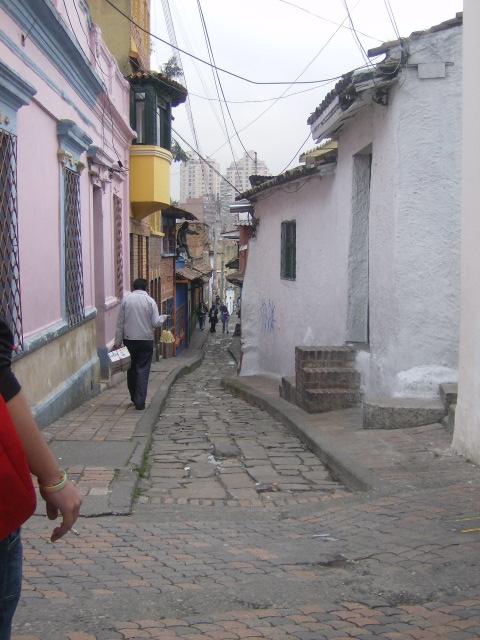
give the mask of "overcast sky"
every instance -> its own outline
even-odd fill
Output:
[[[299,80],[321,80],[339,75],[366,62],[350,28],[337,28],[336,23],[350,27],[344,0],[200,0],[216,64],[235,73],[255,81],[294,81],[315,57],[319,54]],[[257,151],[259,159],[264,159],[272,175],[282,171],[295,155],[308,134],[307,118],[334,84],[314,85],[254,85],[219,73],[226,99],[230,101],[263,100],[278,97],[284,92],[308,91],[274,102],[229,103],[231,115],[245,148]],[[232,162],[232,151],[226,141],[225,129],[218,101],[203,98],[217,99],[212,69],[181,54],[201,153],[219,160],[222,170]],[[424,29],[454,16],[462,7],[462,0],[389,0],[401,36],[408,36],[412,31]],[[359,38],[365,50],[396,37],[384,0],[346,0]],[[208,54],[199,13],[197,0],[169,0],[178,46],[208,61]],[[169,38],[161,0],[152,0],[152,32],[165,39]],[[174,110],[174,126],[186,140],[194,144],[186,108],[183,104]],[[157,68],[172,55],[171,47],[153,40],[152,68]],[[173,197],[178,198],[178,164],[172,167]],[[234,137],[231,142],[236,159],[245,153],[238,139]],[[233,127],[224,107],[229,135],[234,134]],[[304,148],[311,148],[314,144],[310,137]]]

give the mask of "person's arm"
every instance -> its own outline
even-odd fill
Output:
[[[161,314],[160,316],[156,302],[152,298],[151,303],[151,317],[152,327],[156,328],[161,326],[166,320],[170,316]]]
[[[46,492],[41,488],[58,484],[62,477],[57,460],[45,441],[33,417],[23,392],[19,391],[16,395],[7,402],[8,410],[25,452],[31,473],[37,477],[42,497],[46,503],[47,516],[51,520],[55,520],[61,512],[63,522],[53,530],[51,541],[54,542],[70,531],[78,517],[82,499],[77,489],[71,482],[67,482],[62,490],[55,492]]]

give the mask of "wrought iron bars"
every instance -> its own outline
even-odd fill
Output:
[[[74,326],[83,320],[85,316],[84,301],[83,269],[81,233],[80,186],[80,177],[78,173],[64,167],[64,192],[65,266],[65,300],[67,320],[70,326]]]
[[[17,178],[16,136],[5,130],[0,129],[0,316],[7,322],[13,333],[17,350],[23,347],[21,300],[18,237]]]

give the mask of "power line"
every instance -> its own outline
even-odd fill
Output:
[[[340,23],[330,19],[326,18],[307,9],[288,0],[278,0],[278,1],[295,8],[300,10],[321,20],[340,27]],[[368,38],[376,41],[382,43],[383,40],[357,30],[357,34],[358,33]],[[351,27],[342,23],[341,26],[343,28],[351,30]]]
[[[111,133],[112,147],[114,152],[117,157],[117,162],[122,169],[123,165],[114,143],[114,127],[111,101],[105,80],[105,73],[95,52],[90,45],[88,34],[84,30],[80,15],[75,0],[73,0],[73,4],[79,23],[81,29],[85,37],[87,46],[92,54],[102,76],[102,84],[104,89],[106,100],[108,105],[111,124]],[[81,47],[81,45],[72,24],[65,0],[63,2],[67,18],[74,36]],[[103,102],[102,107],[102,145],[105,141],[104,136],[104,118],[105,106]]]
[[[295,80],[285,89],[279,97],[275,100],[255,118],[239,130],[242,131],[249,127],[256,122],[272,108],[276,105],[281,98],[285,96],[288,91],[315,61],[325,49],[339,31],[348,18],[348,13],[342,22],[323,44],[315,55],[302,70],[297,76]],[[224,143],[209,155],[213,155],[225,146],[225,143]],[[361,0],[357,0],[355,7],[357,7]]]
[[[395,33],[398,39],[401,40],[401,36],[398,27],[391,5],[389,0],[384,0],[384,3],[391,23],[393,27]]]
[[[316,86],[305,89],[288,94],[275,97],[271,98],[260,99],[244,100],[227,100],[226,102],[229,104],[248,104],[257,103],[272,102],[276,100],[289,98],[289,97],[313,91],[319,89],[332,81],[327,81]],[[214,98],[197,94],[189,91],[189,95],[205,100],[214,102],[218,101],[218,98]]]
[[[311,134],[310,130],[307,136],[307,137],[302,143],[290,161],[285,167],[278,175],[280,175],[284,173],[289,167],[301,151],[310,138]]]
[[[360,51],[360,52],[367,64],[373,66],[372,62],[370,60],[367,53],[360,40],[357,32],[355,28],[351,14],[348,5],[347,0],[343,0],[344,5],[347,12],[348,17],[351,27],[352,35]]]
[[[140,25],[121,10],[110,0],[103,0],[126,19],[144,33],[170,47],[208,66],[216,68],[217,70],[230,76],[251,84],[258,85],[287,85],[292,86],[298,84],[320,84],[318,83],[333,81],[341,78],[343,75],[338,75],[333,77],[307,81],[255,81],[220,67],[213,65],[205,60],[167,41],[147,30]]]
[[[226,139],[230,149],[238,181],[240,182],[240,175],[231,140],[232,140],[233,136],[230,137],[223,107],[223,103],[220,99],[219,88],[225,101],[225,96],[221,85],[218,71],[216,69],[213,51],[200,2],[201,1],[197,0],[197,5],[199,13],[207,48],[207,52],[211,63],[213,63],[211,66],[214,84],[218,99],[225,131]],[[235,124],[233,129],[236,131]]]
[[[205,163],[223,180],[230,186],[239,194],[241,194],[240,190],[234,185],[222,174],[203,156],[186,140],[172,127],[172,131],[179,137],[181,141],[185,144]]]
[[[175,29],[170,8],[169,0],[162,0],[164,16],[166,22],[170,40],[177,44]],[[187,94],[186,103],[187,114],[191,130],[196,147],[200,150],[200,147],[190,102],[189,94]],[[203,163],[200,166],[204,185],[205,195],[213,197],[213,190],[210,194],[209,182],[208,181]],[[174,57],[181,70],[184,84],[188,92],[188,88],[182,61],[180,54],[181,53],[175,52]]]
[[[220,78],[218,71],[215,71],[217,77],[218,83],[225,105],[228,114],[237,138],[246,154],[254,163],[255,159],[251,157],[243,142],[240,137],[238,132],[229,107],[226,98]],[[200,0],[197,0],[197,3],[208,47],[210,51],[213,63],[215,64],[215,60],[212,47],[210,38],[208,32],[208,30],[203,12]],[[221,102],[219,106],[222,106]],[[234,160],[236,165],[235,158]],[[238,175],[238,168],[237,173]],[[223,108],[222,111],[223,114]],[[227,134],[228,137],[228,131]]]

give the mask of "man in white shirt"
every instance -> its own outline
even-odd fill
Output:
[[[127,383],[131,399],[137,410],[145,410],[145,405],[149,376],[153,353],[154,329],[161,326],[168,316],[159,314],[157,304],[147,293],[147,280],[138,277],[133,283],[133,289],[131,293],[124,297],[119,312],[115,343],[117,347],[123,342],[130,352],[131,360],[131,366],[127,373]]]

